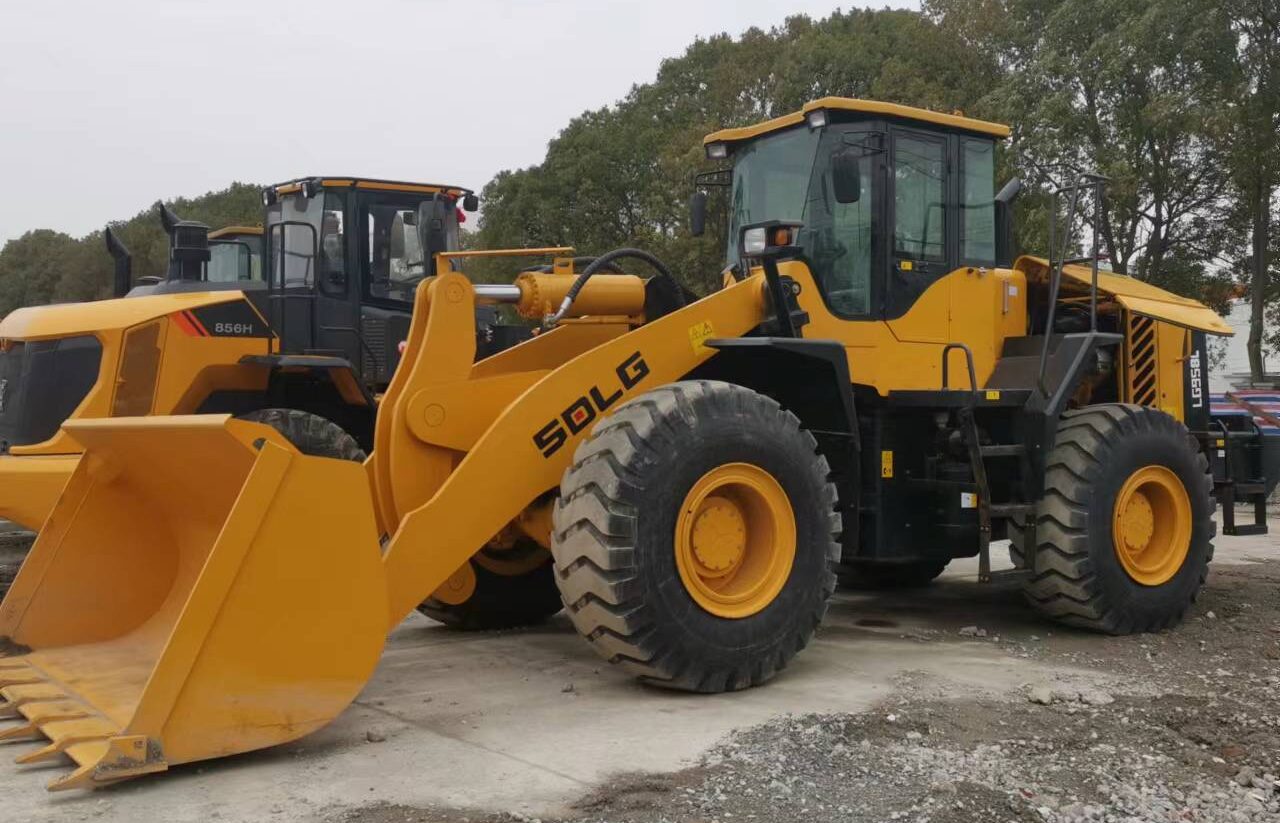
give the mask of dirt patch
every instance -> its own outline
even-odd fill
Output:
[[[893,695],[871,711],[858,714],[789,716],[731,735],[690,769],[667,775],[623,774],[573,804],[561,821],[627,823],[777,821],[916,821],[922,823],[1114,821],[1228,823],[1280,821],[1280,561],[1216,566],[1192,616],[1176,630],[1153,635],[1104,637],[1043,624],[1042,635],[1012,629],[994,612],[958,624],[911,631],[928,644],[989,644],[1010,656],[1050,664],[1063,674],[978,698],[930,674],[907,671],[898,676]],[[333,813],[332,819],[373,823],[426,820],[448,823],[508,823],[538,819],[522,815],[379,806]],[[871,602],[856,625],[864,631],[893,626],[895,621],[871,615],[895,614],[894,602]]]

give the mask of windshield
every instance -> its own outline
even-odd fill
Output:
[[[768,220],[802,221],[804,214],[819,132],[805,128],[800,128],[749,144],[737,153],[734,164],[726,260],[737,260],[739,236],[743,226]]]

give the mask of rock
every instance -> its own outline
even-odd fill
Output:
[[[572,693],[575,691],[575,687],[573,683],[567,683],[561,688],[562,693]]]
[[[984,638],[988,636],[986,630],[976,626],[967,626],[961,628],[959,631],[959,635],[967,637],[975,637]]]
[[[1217,617],[1216,613],[1212,611],[1208,611],[1206,614],[1206,617],[1211,620],[1216,619]]]
[[[905,737],[909,740],[918,740],[922,738],[922,734],[917,731],[908,731]]]
[[[1079,696],[1082,703],[1091,706],[1103,706],[1108,705],[1114,702],[1114,698],[1108,692],[1097,689],[1087,689],[1081,691]]]
[[[1234,782],[1241,787],[1248,788],[1252,787],[1255,776],[1254,770],[1247,766],[1240,769],[1234,778]]]
[[[1053,690],[1047,686],[1036,686],[1031,688],[1028,694],[1028,698],[1030,702],[1042,705],[1049,705],[1053,702],[1054,696]]]
[[[366,734],[366,740],[370,743],[378,743],[385,742],[387,738],[384,732],[376,730],[369,730]]]

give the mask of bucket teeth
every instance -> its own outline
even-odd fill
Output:
[[[6,702],[0,705],[0,718],[18,716],[22,707],[30,703],[65,700],[69,696],[59,688],[51,684],[34,682],[0,688],[0,695]]]
[[[4,730],[0,730],[0,742],[21,741],[26,741],[39,738],[41,733],[37,725],[33,722],[28,722]]]

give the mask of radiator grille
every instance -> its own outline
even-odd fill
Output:
[[[366,348],[362,346],[362,355],[364,366],[362,373],[366,381],[384,382],[388,379],[387,368],[389,361],[387,353],[387,321],[383,318],[366,314],[361,319],[361,330]]]
[[[1156,407],[1159,395],[1157,364],[1157,346],[1156,323],[1152,318],[1134,314],[1130,316],[1127,341],[1129,354],[1127,368],[1130,402],[1145,406]]]

